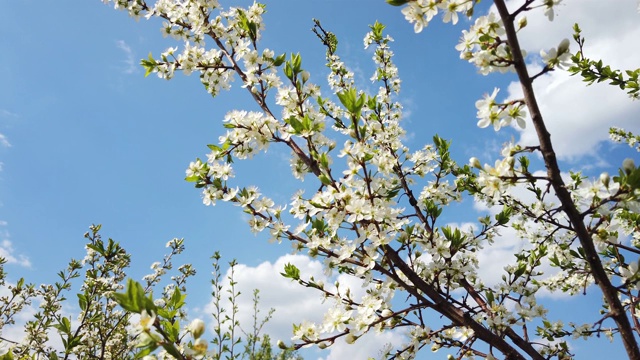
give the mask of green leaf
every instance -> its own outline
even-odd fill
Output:
[[[292,54],[291,57],[291,62],[294,73],[297,74],[301,71],[301,57],[299,53],[295,54]]]
[[[157,62],[153,59],[151,51],[148,56],[148,60],[146,59],[142,59],[140,63],[146,71],[144,76],[146,77],[150,74],[155,70],[157,66]]]
[[[287,54],[281,54],[274,59],[273,64],[274,66],[279,67],[285,61],[286,55]]]
[[[152,343],[156,345],[152,346],[149,346],[141,350],[135,355],[134,359],[138,359],[143,358],[148,355],[152,353],[156,348],[157,350],[158,345],[154,343]]]
[[[488,289],[485,293],[486,293],[487,302],[490,306],[493,305],[494,300],[495,300],[493,291],[492,291]]]
[[[302,120],[302,129],[306,131],[308,131],[312,130],[312,127],[313,123],[311,119],[306,113]]]
[[[375,40],[377,41],[381,41],[383,37],[382,36],[383,30],[384,30],[386,26],[376,21],[374,24],[369,26],[372,31]]]
[[[516,279],[520,277],[525,273],[526,269],[526,265],[522,264],[520,264],[516,270],[515,269],[514,276]]]
[[[509,221],[513,211],[513,209],[505,205],[500,213],[496,214],[495,217],[496,220],[499,225],[506,225]]]
[[[158,309],[157,316],[161,318],[168,319],[172,318],[176,313],[176,311],[174,310],[172,310],[167,307],[163,307]]]
[[[363,107],[365,103],[366,97],[364,93],[362,93],[358,98],[355,103],[354,115],[355,113],[357,117],[358,115],[359,117],[362,107]]]
[[[125,293],[113,293],[114,300],[125,310],[135,313],[141,313],[143,310],[152,311],[157,314],[157,308],[150,297],[146,298],[144,290],[141,284],[131,279],[128,279]]]
[[[401,6],[409,2],[409,0],[386,0],[387,3],[393,6]]]
[[[436,218],[438,218],[441,214],[443,210],[443,208],[439,207],[435,202],[429,199],[424,200],[425,205],[427,214],[435,219]]]
[[[299,280],[300,278],[300,270],[294,265],[288,262],[285,266],[285,272],[280,274],[284,277],[292,279],[293,280]]]
[[[81,337],[77,336],[74,336],[69,339],[68,343],[65,348],[66,350],[70,351],[81,343]]]
[[[173,344],[169,343],[161,343],[162,347],[171,355],[175,358],[178,359],[184,358],[183,357]]]
[[[320,155],[319,160],[319,161],[323,168],[327,169],[329,166],[329,159],[327,155],[328,154],[324,152]]]
[[[303,123],[296,118],[295,116],[288,117],[290,118],[285,119],[285,123],[289,124],[294,130],[296,134],[300,134],[304,129]]]
[[[376,99],[376,97],[369,97],[367,100],[367,105],[369,109],[375,110],[378,106]]]
[[[528,172],[529,163],[529,159],[525,156],[522,156],[518,158],[518,160],[522,168],[523,173],[524,172]]]
[[[332,182],[330,178],[328,176],[324,174],[320,174],[318,177],[322,183],[322,184],[327,185],[327,186],[332,184]]]
[[[355,89],[351,88],[351,89],[339,92],[336,94],[342,104],[348,111],[352,112],[353,107],[355,102]]]
[[[350,114],[357,119],[360,115],[361,110],[364,105],[366,98],[365,94],[361,94],[360,96],[357,96],[357,92],[355,88],[352,87],[347,90],[341,91],[336,94],[343,106],[347,109]],[[357,125],[353,124],[353,128],[355,129]]]
[[[65,317],[62,317],[60,322],[58,324],[54,324],[53,327],[60,331],[62,333],[66,334],[70,334],[71,332],[70,322],[69,318]]]
[[[87,246],[88,248],[93,250],[97,252],[101,255],[104,256],[105,254],[105,250],[103,246],[102,247],[102,243],[101,246],[100,246],[93,244],[87,244]]]
[[[291,65],[290,62],[286,62],[288,63],[285,63],[284,71],[285,75],[288,79],[293,80],[293,70]]]
[[[579,27],[578,23],[574,23],[573,29],[575,33],[579,34],[581,31],[580,27]]]
[[[241,29],[245,30],[248,34],[250,38],[253,42],[255,42],[257,38],[257,28],[256,24],[252,22],[248,19],[243,11],[238,9],[238,13],[240,21],[238,23]]]
[[[395,188],[397,189],[390,190],[385,194],[386,199],[391,199],[395,198],[398,194],[400,190],[400,188]]]
[[[178,338],[179,326],[178,320],[173,321],[173,322],[168,320],[164,320],[160,322],[160,325],[165,335],[164,334],[165,339],[172,343],[176,342]]]
[[[172,308],[177,309],[179,309],[183,307],[185,303],[185,300],[187,295],[186,294],[182,294],[179,289],[176,288],[174,291],[170,300],[170,304]]]

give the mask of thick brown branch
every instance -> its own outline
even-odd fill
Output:
[[[521,50],[514,25],[514,16],[510,15],[504,0],[496,0],[494,1],[504,25],[516,72],[520,81],[526,103],[539,139],[541,152],[547,169],[547,173],[557,196],[563,206],[563,210],[571,223],[585,253],[591,272],[602,292],[612,317],[618,326],[625,349],[629,358],[640,360],[640,351],[629,320],[619,299],[615,288],[611,283],[604,269],[600,258],[589,233],[578,210],[572,200],[569,191],[566,189],[552,144],[550,135],[545,124],[535,96],[532,84]]]
[[[440,295],[436,289],[430,285],[410,268],[407,263],[402,260],[400,256],[392,247],[385,245],[384,248],[386,255],[390,260],[411,282],[419,291],[423,293],[434,302],[432,308],[453,322],[454,325],[467,327],[473,330],[476,336],[483,341],[493,346],[505,355],[505,359],[514,360],[525,360],[524,356],[504,339],[491,331],[473,319],[466,313],[456,307]],[[531,352],[523,349],[532,359],[543,360],[544,358],[529,345]],[[516,334],[512,334],[521,341],[516,341],[512,338],[514,342],[527,343]]]

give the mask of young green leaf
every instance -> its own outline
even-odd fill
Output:
[[[299,280],[300,278],[300,270],[294,265],[288,262],[285,266],[285,272],[280,274],[284,277],[292,279],[293,280]]]

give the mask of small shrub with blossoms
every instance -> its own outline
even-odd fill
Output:
[[[3,267],[4,259],[0,258],[0,286],[7,288],[10,295],[0,298],[0,360],[27,359],[145,359],[214,360],[227,359],[302,360],[293,349],[273,350],[270,337],[262,332],[263,327],[272,317],[274,310],[270,310],[266,316],[260,318],[259,291],[254,289],[253,306],[254,323],[252,328],[243,329],[237,319],[239,310],[235,302],[240,294],[236,291],[233,277],[235,262],[230,262],[230,276],[223,277],[219,263],[221,256],[216,252],[213,257],[213,303],[216,310],[213,316],[215,332],[205,336],[206,323],[200,319],[188,320],[184,307],[186,303],[186,282],[196,271],[188,264],[182,265],[163,288],[161,296],[154,299],[150,293],[163,282],[164,276],[173,270],[173,258],[184,251],[184,239],[173,239],[166,244],[170,251],[163,260],[152,264],[153,273],[146,275],[141,283],[126,277],[126,270],[130,265],[130,256],[119,244],[111,239],[105,242],[99,234],[101,226],[97,224],[85,234],[87,255],[82,261],[71,260],[67,269],[59,273],[60,281],[52,285],[34,286],[21,279],[14,285],[6,284],[6,274]],[[63,307],[69,308],[68,292],[72,291],[73,279],[84,277],[79,291],[76,295],[79,314],[74,318],[65,314]],[[22,326],[24,335],[21,339],[2,336],[2,330]],[[37,303],[39,308],[24,326],[15,320]],[[220,300],[226,295],[231,295],[230,309],[225,308]],[[229,281],[230,286],[223,285],[223,280]]]

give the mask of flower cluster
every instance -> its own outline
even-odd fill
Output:
[[[572,54],[569,52],[569,48],[570,44],[568,39],[563,39],[560,43],[557,48],[552,48],[547,52],[541,49],[540,55],[547,68],[552,69],[557,68],[562,69],[566,69],[571,63],[571,58]]]
[[[640,152],[640,136],[634,134],[623,129],[616,127],[611,127],[609,132],[611,140],[616,142],[623,143],[627,143],[627,145],[635,149]]]
[[[466,14],[474,7],[474,1],[470,0],[418,0],[416,1],[408,1],[406,7],[401,10],[407,21],[414,24],[414,31],[418,33],[428,26],[428,24],[439,12],[443,12],[443,22],[447,23],[450,22],[455,25],[458,21],[459,17],[459,13]]]
[[[505,31],[502,21],[496,14],[492,12],[485,16],[478,17],[475,22],[468,31],[463,30],[461,39],[456,48],[460,53],[460,58],[468,61],[476,66],[481,74],[486,75],[494,71],[505,72],[513,69],[513,61],[511,50],[508,45],[503,39]]]
[[[481,128],[486,128],[491,124],[496,132],[505,126],[509,126],[513,120],[515,121],[518,127],[522,129],[526,127],[525,117],[527,116],[524,103],[523,101],[513,101],[503,104],[497,103],[495,99],[500,89],[495,88],[491,95],[485,94],[484,99],[476,101],[477,117],[480,119],[476,125]]]

